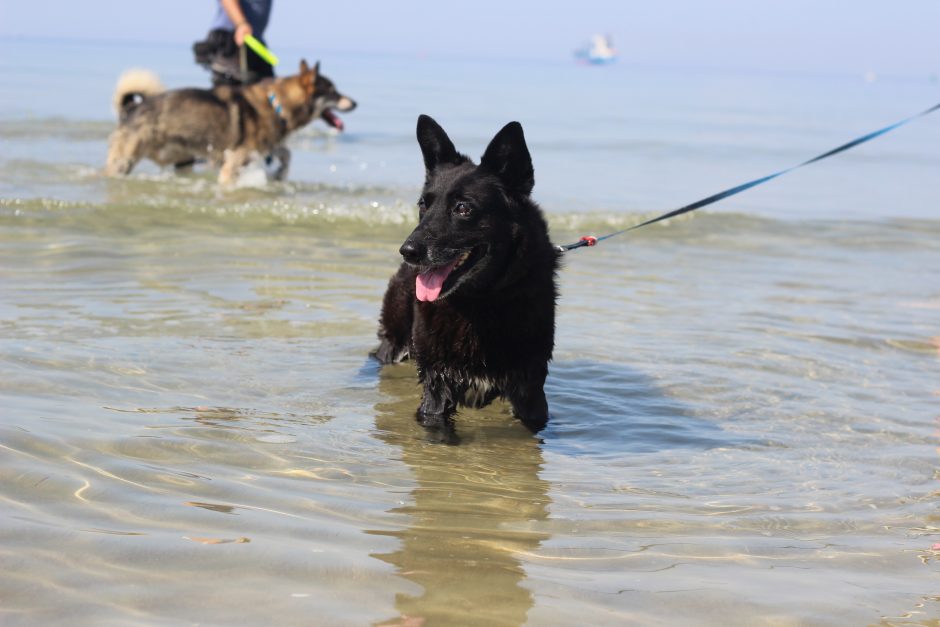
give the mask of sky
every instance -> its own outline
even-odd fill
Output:
[[[940,73],[940,0],[793,0],[785,1],[737,0],[475,0],[471,2],[412,0],[276,0],[266,38],[274,51],[278,46],[328,52],[355,52],[448,57],[507,59],[566,59],[595,32],[610,33],[624,63],[652,66],[857,74],[875,73],[880,76],[928,76]],[[57,0],[0,0],[0,37],[36,37],[188,44],[204,36],[217,4],[212,0],[84,0],[80,2]]]

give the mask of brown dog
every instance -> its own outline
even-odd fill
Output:
[[[355,109],[355,101],[339,93],[330,80],[319,74],[319,62],[312,68],[301,60],[299,73],[289,77],[267,80],[244,87],[220,86],[210,89],[182,89],[163,91],[156,77],[150,73],[131,71],[119,80],[114,96],[119,118],[118,128],[111,134],[105,173],[112,176],[128,174],[140,160],[147,158],[161,165],[179,164],[204,159],[220,169],[219,184],[230,184],[235,181],[241,168],[255,155],[276,157],[281,164],[273,177],[280,180],[286,177],[291,154],[283,142],[290,133],[321,117],[331,126],[342,128],[333,109],[346,112]]]

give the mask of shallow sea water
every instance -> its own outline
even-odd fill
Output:
[[[607,74],[560,64],[450,67],[425,60],[326,58],[323,69],[362,103],[342,137],[311,129],[294,140],[291,181],[221,192],[206,172],[179,178],[146,166],[125,181],[98,177],[111,125],[106,107],[116,68],[112,47],[28,41],[36,67],[2,65],[3,79],[33,98],[0,99],[0,619],[3,624],[570,625],[933,625],[940,619],[937,407],[940,389],[940,190],[935,179],[940,119],[928,119],[827,165],[782,179],[716,210],[654,226],[568,255],[562,271],[556,350],[547,388],[553,419],[537,438],[526,432],[500,403],[458,415],[459,447],[430,443],[412,417],[420,396],[411,364],[379,369],[369,360],[381,297],[415,213],[413,206],[423,174],[412,133],[417,112],[435,113],[460,148],[476,156],[503,122],[518,117],[526,127],[536,167],[536,192],[558,243],[603,233],[803,159],[929,105],[937,86],[908,82],[870,85],[822,77],[763,77],[611,68]],[[576,124],[563,102],[507,100],[505,115],[492,102],[517,88],[522,75],[528,90],[548,93],[556,77],[596,96]],[[80,52],[96,70],[70,104],[50,97],[43,59],[67,85],[77,81],[69,67],[51,63]],[[153,62],[172,85],[203,79],[166,48],[124,48],[120,57]],[[491,107],[482,114],[457,75],[477,80]],[[428,85],[451,88],[414,100]]]

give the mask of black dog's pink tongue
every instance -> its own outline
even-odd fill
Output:
[[[418,274],[416,278],[416,295],[418,300],[429,302],[436,300],[440,294],[444,282],[456,264],[455,260],[444,266],[430,269],[425,272]]]

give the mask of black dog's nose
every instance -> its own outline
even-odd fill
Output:
[[[407,239],[402,245],[399,250],[400,253],[407,262],[416,264],[422,261],[427,253],[427,249],[425,245],[412,239]]]

